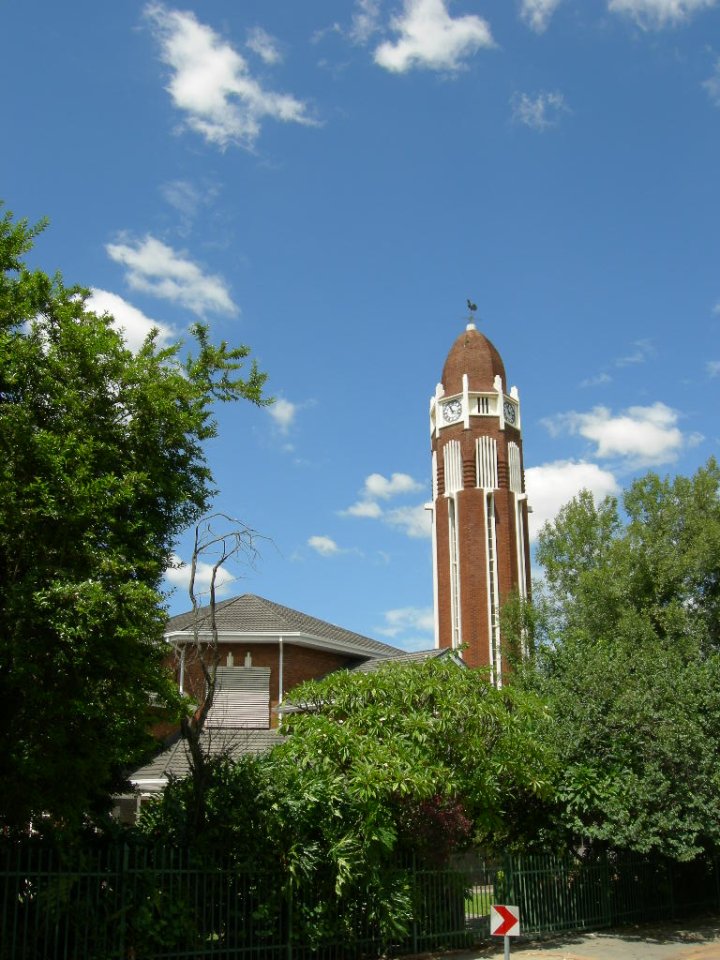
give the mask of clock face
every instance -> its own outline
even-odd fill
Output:
[[[462,403],[460,399],[456,399],[448,402],[443,406],[443,418],[448,423],[452,423],[456,421],[461,417],[462,411]]]
[[[508,401],[505,401],[503,406],[504,418],[509,424],[514,425],[516,421],[517,417],[515,405]]]

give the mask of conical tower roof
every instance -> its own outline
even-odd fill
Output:
[[[457,338],[448,355],[443,369],[441,382],[448,396],[462,392],[462,382],[463,374],[468,374],[469,390],[481,392],[493,390],[495,376],[500,376],[505,386],[506,376],[503,362],[496,348],[483,334],[478,331],[473,323],[469,323],[465,331]]]

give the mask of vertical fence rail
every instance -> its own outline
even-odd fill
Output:
[[[430,869],[414,864],[389,869],[381,885],[370,890],[355,889],[337,898],[332,878],[321,875],[297,888],[280,872],[253,872],[225,860],[201,861],[190,850],[129,844],[97,844],[68,851],[31,841],[0,844],[0,960],[189,960],[194,957],[233,960],[355,960],[471,945],[488,937],[490,905],[509,902],[520,907],[522,930],[527,935],[575,929],[599,929],[632,921],[682,918],[698,911],[720,910],[720,863],[711,859],[685,864],[615,852],[590,857],[514,856],[490,864],[478,856],[467,857],[446,869]],[[391,927],[383,923],[389,901],[401,907]]]

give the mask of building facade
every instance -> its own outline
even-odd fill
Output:
[[[489,668],[492,682],[500,687],[508,663],[500,626],[500,607],[515,592],[525,599],[529,596],[530,574],[527,497],[525,493],[520,402],[516,386],[508,390],[503,362],[496,348],[471,322],[451,347],[430,406],[430,421],[432,464],[432,529],[436,647],[462,649],[462,657],[469,666]]]

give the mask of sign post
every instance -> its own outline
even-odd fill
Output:
[[[505,960],[509,960],[510,952],[510,936],[520,936],[520,927],[519,910],[518,906],[502,905],[492,905],[490,915],[490,932],[492,936],[504,936],[504,954]]]

